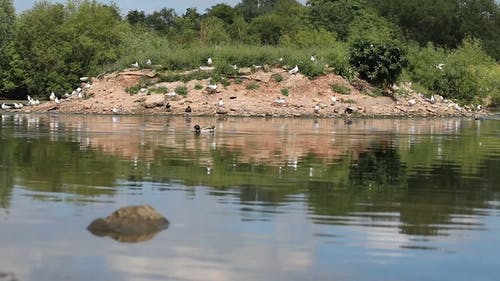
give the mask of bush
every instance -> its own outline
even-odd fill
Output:
[[[342,85],[337,84],[333,84],[332,83],[331,88],[333,92],[345,95],[349,95],[350,93],[351,92],[349,88]]]
[[[429,92],[441,95],[444,97],[457,99],[464,103],[474,102],[478,102],[482,99],[489,96],[493,98],[500,92],[499,66],[495,64],[489,56],[482,50],[479,42],[471,39],[466,39],[459,48],[451,52],[447,52],[442,49],[433,47],[430,43],[426,48],[420,49],[414,49],[409,56],[409,63],[408,74],[409,78],[426,88]]]
[[[258,83],[250,83],[252,84],[248,84],[246,87],[247,90],[255,90],[261,87],[260,86]]]
[[[283,76],[281,74],[277,73],[278,74],[275,74],[272,76],[276,83],[277,82],[282,82],[283,80]]]
[[[188,90],[186,86],[179,86],[175,88],[175,92],[180,95],[183,96],[187,96],[188,92]]]
[[[352,45],[350,49],[350,57],[349,61],[358,72],[361,77],[369,82],[377,85],[386,87],[396,82],[407,62],[404,51],[399,47],[391,43],[377,43],[364,40],[357,40]]]
[[[150,94],[151,93],[155,93],[162,94],[168,93],[168,87],[160,86],[162,87],[156,87],[149,89]]]

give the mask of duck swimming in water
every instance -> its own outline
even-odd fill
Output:
[[[203,133],[213,133],[215,130],[215,126],[206,126],[202,128],[197,124],[194,127],[195,132],[196,134]]]

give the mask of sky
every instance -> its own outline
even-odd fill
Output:
[[[101,3],[116,3],[120,8],[122,13],[125,14],[132,10],[141,10],[148,12],[159,10],[162,8],[172,8],[179,14],[184,13],[187,8],[196,7],[201,14],[208,8],[219,3],[225,3],[233,6],[240,2],[240,0],[175,0],[171,1],[165,0],[145,0],[141,1],[135,0],[100,0]],[[20,13],[25,10],[30,9],[37,0],[14,0],[15,7],[17,12]],[[53,0],[50,2],[58,2],[65,3],[65,0]],[[305,0],[299,2],[305,3]]]

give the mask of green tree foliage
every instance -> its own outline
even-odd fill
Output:
[[[349,26],[355,17],[356,13],[363,7],[361,1],[355,0],[310,0],[307,2],[310,9],[310,13],[311,21],[318,27],[322,27],[336,34],[340,40],[347,40],[349,33]]]
[[[285,35],[280,38],[280,44],[284,46],[289,46],[297,48],[316,48],[319,46],[332,46],[338,43],[334,34],[323,29],[305,28],[294,34]]]
[[[271,5],[269,3],[270,11],[252,20],[249,29],[249,33],[254,36],[260,38],[259,43],[269,45],[277,45],[282,35],[290,35],[295,33],[304,28],[305,23],[303,18],[305,14],[304,6],[295,0],[278,0]]]
[[[132,26],[136,26],[147,27],[160,33],[167,34],[172,33],[176,25],[177,15],[173,9],[164,8],[159,11],[155,11],[150,14],[146,15],[144,11],[132,10],[125,16],[127,20]]]
[[[265,14],[253,20],[250,26],[250,32],[260,37],[259,43],[270,45],[276,45],[283,34],[287,28],[286,22],[279,15],[273,14]]]
[[[421,84],[432,93],[441,95],[447,98],[454,98],[464,102],[478,102],[478,100],[487,96],[497,97],[500,90],[500,76],[494,77],[499,72],[499,68],[487,54],[481,48],[480,41],[467,38],[458,49],[448,52],[441,48],[436,48],[431,44],[422,49],[414,49],[409,55],[409,59],[410,65],[409,70],[411,79]]]
[[[220,19],[224,24],[224,28],[229,36],[233,39],[237,40],[241,42],[250,42],[247,37],[248,31],[248,23],[244,20],[243,16],[238,9],[232,7],[226,4],[216,4],[210,8],[204,16],[207,17],[212,17]]]
[[[377,11],[366,5],[365,0],[310,0],[307,2],[309,9],[309,14],[310,20],[315,27],[325,29],[336,34],[339,39],[345,41],[353,41],[357,39],[384,40],[399,38],[399,29],[384,18],[378,15]]]
[[[197,40],[199,36],[199,33],[201,21],[201,16],[195,8],[188,8],[182,16],[176,18],[176,31],[173,35],[175,41],[181,45],[186,45],[191,44]]]
[[[280,2],[280,0],[242,0],[241,3],[237,4],[235,7],[243,16],[246,21],[250,22],[254,19],[264,14],[272,11],[277,2]]]
[[[126,18],[130,25],[138,25],[140,24],[145,25],[146,21],[146,16],[144,11],[132,10],[127,14]]]
[[[387,86],[393,84],[398,78],[406,64],[405,52],[399,47],[393,44],[387,43],[376,43],[364,40],[358,40],[353,43],[350,50],[350,62],[356,69],[362,78],[370,82],[378,85]]]
[[[238,13],[236,9],[226,4],[217,4],[208,9],[208,10],[206,14],[207,17],[215,17],[220,19],[228,26],[234,23],[236,17],[237,17]]]
[[[500,59],[500,5],[498,1],[492,0],[443,0],[439,1],[429,0],[365,0],[371,4],[379,11],[381,15],[399,25],[403,31],[407,39],[415,40],[423,46],[429,42],[439,46],[450,48],[457,48],[464,38],[468,36],[478,38],[485,42],[484,47],[487,52],[496,59]]]
[[[12,0],[0,0],[0,96],[4,95],[6,91],[7,78],[9,74],[10,68],[8,56],[7,51],[8,45],[11,41],[13,36],[13,27],[15,19],[15,11]]]
[[[219,18],[215,17],[209,17],[202,20],[201,22],[200,39],[203,44],[212,45],[216,45],[228,42],[230,38],[226,30],[224,21]]]
[[[118,16],[117,9],[113,6],[102,5],[94,1],[70,2],[65,6],[61,4],[52,4],[46,1],[37,3],[32,9],[22,14],[16,22],[13,43],[14,52],[11,58],[13,62],[20,70],[21,77],[15,77],[22,82],[16,86],[22,88],[30,93],[47,95],[52,91],[58,92],[69,91],[78,81],[78,77],[94,74],[108,64],[117,60],[120,55],[120,47],[126,27]]]
[[[175,21],[177,16],[174,10],[169,8],[164,8],[159,11],[155,11],[151,14],[146,17],[145,21],[146,25],[157,31],[161,33],[167,34],[173,30],[175,26]]]

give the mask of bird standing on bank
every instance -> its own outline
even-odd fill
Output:
[[[320,105],[319,104],[316,104],[315,108],[314,106],[314,112],[315,114],[319,114],[320,109]]]

